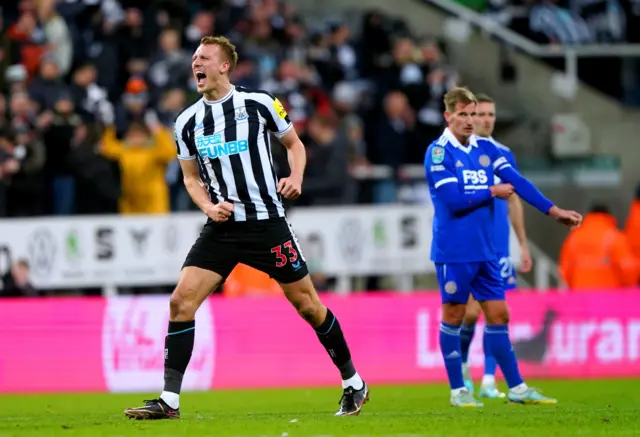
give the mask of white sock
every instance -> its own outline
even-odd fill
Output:
[[[179,407],[179,396],[181,395],[171,392],[163,391],[160,397],[168,406],[174,409],[178,409]]]
[[[345,389],[349,387],[353,387],[354,389],[359,390],[363,388],[364,384],[363,380],[361,378],[357,372],[356,371],[355,375],[350,378],[346,380],[342,380],[342,387]]]
[[[510,388],[510,391],[516,394],[523,394],[528,388],[528,386],[524,382],[512,388]]]
[[[454,397],[458,395],[463,391],[465,391],[468,389],[465,387],[460,387],[462,388],[452,389],[451,392],[451,397]]]
[[[495,384],[495,376],[493,375],[484,375],[482,379],[481,386],[483,387],[494,386]]]

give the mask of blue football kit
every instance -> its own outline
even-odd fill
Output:
[[[428,147],[424,161],[427,180],[435,211],[433,222],[431,257],[435,264],[443,304],[451,303],[466,304],[472,294],[477,301],[505,300],[505,286],[500,259],[509,255],[508,203],[493,197],[490,187],[499,181],[512,184],[519,196],[545,214],[554,206],[533,184],[519,174],[514,160],[509,158],[505,150],[489,139],[471,137],[466,145],[461,144],[448,128]],[[511,402],[556,404],[556,400],[542,396],[537,390],[528,388],[522,379],[511,343],[507,324],[487,324],[484,329],[483,344],[486,356],[498,363],[510,389],[507,397]],[[458,324],[448,323],[444,320],[440,322],[439,342],[451,390],[451,404],[455,406],[475,407],[484,405],[474,399],[464,380],[462,362],[466,360],[473,332]]]
[[[471,137],[468,145],[462,145],[447,128],[442,135],[428,147],[425,158],[425,171],[435,211],[433,223],[433,234],[431,258],[434,262],[443,302],[467,303],[470,293],[479,301],[504,299],[505,290],[500,257],[508,257],[508,218],[503,208],[508,208],[507,201],[493,198],[489,187],[495,183],[496,177],[505,182],[511,183],[522,198],[545,214],[553,205],[536,187],[518,173],[514,163],[494,141],[477,137]],[[498,217],[501,223],[501,232],[507,232],[507,238],[496,239]],[[507,225],[503,226],[502,218],[507,221]]]

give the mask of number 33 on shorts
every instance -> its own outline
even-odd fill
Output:
[[[290,263],[292,268],[295,270],[299,269],[301,265],[298,253],[296,249],[295,249],[291,240],[290,240],[282,244],[271,248],[271,253],[275,254],[276,261],[275,266],[281,268],[285,266]]]

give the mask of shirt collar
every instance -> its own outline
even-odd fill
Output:
[[[469,144],[465,146],[461,144],[449,128],[446,128],[443,134],[447,139],[450,144],[457,148],[466,149],[470,147],[476,147],[478,146],[475,135],[472,135],[469,139]]]

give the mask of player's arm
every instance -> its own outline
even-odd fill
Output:
[[[512,224],[521,248],[521,258],[520,271],[525,272],[525,273],[530,271],[532,267],[532,260],[528,246],[528,243],[524,221],[524,211],[522,203],[519,196],[517,194],[513,194],[508,198],[509,206],[509,213],[511,224]]]
[[[578,212],[564,210],[558,207],[541,193],[529,180],[525,178],[510,164],[505,156],[493,145],[492,160],[495,173],[504,181],[510,183],[514,188],[516,193],[526,201],[544,214],[553,217],[559,221],[570,226],[579,226],[582,220],[582,216]]]
[[[299,138],[287,113],[280,101],[269,93],[265,101],[266,111],[261,112],[266,121],[267,127],[279,140],[287,150],[287,157],[291,172],[289,176],[280,180],[278,184],[277,191],[288,199],[294,199],[300,196],[303,177],[306,164],[306,152],[303,144]]]
[[[182,171],[184,184],[193,202],[205,213],[211,208],[215,205],[210,201],[209,196],[204,184],[201,179],[199,173],[198,165],[195,159],[189,160],[179,159],[180,164]]]
[[[226,202],[215,205],[210,199],[206,186],[200,177],[199,170],[196,158],[197,151],[194,143],[189,134],[189,129],[184,118],[178,117],[175,124],[174,138],[176,143],[177,153],[183,176],[183,180],[185,187],[193,202],[209,217],[213,220],[219,222],[225,221],[230,217],[233,212],[233,204]]]
[[[491,200],[494,196],[491,188],[482,188],[469,192],[465,192],[460,189],[456,172],[452,159],[445,153],[445,148],[435,145],[428,149],[424,162],[426,178],[430,182],[430,188],[434,190],[437,197],[444,202],[453,213],[461,213],[478,207]]]
[[[295,129],[291,128],[286,134],[279,139],[280,141],[287,150],[288,161],[291,172],[290,177],[293,178],[299,179],[301,184],[302,181],[306,164],[306,153],[304,145],[296,133]]]

